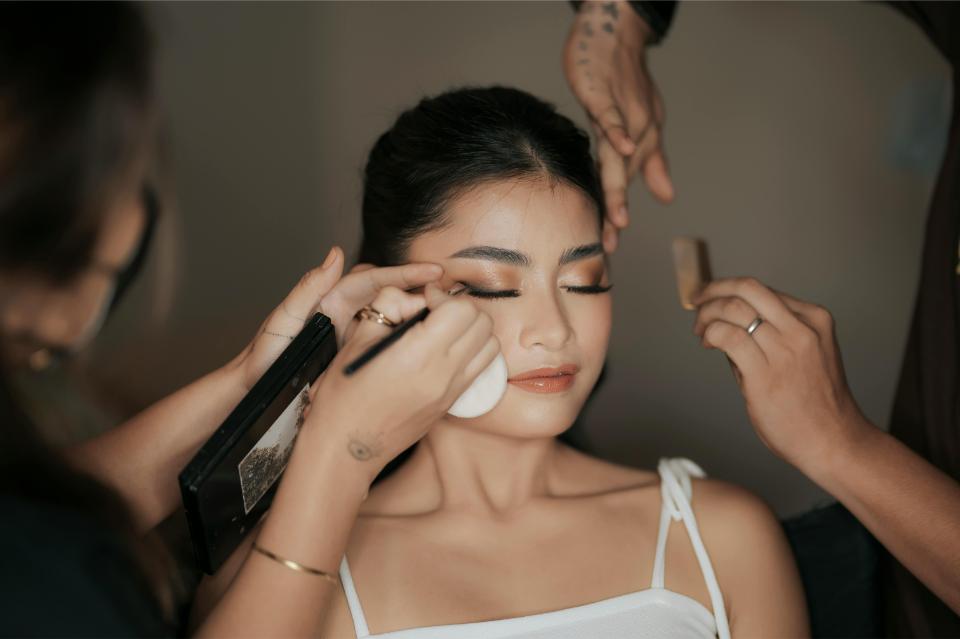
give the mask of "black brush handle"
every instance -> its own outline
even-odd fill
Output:
[[[391,345],[400,339],[411,327],[425,319],[430,314],[430,309],[425,307],[415,315],[399,325],[389,334],[374,344],[344,368],[344,375],[348,376],[352,375]]]

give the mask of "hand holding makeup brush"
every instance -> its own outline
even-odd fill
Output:
[[[722,350],[735,365],[734,372],[746,400],[748,413],[761,439],[775,453],[801,469],[811,469],[829,460],[834,452],[847,449],[872,427],[861,412],[849,389],[845,376],[831,316],[825,309],[773,290],[752,278],[729,278],[708,283],[693,299],[697,312],[694,333],[701,337],[704,347]]]
[[[391,332],[391,327],[366,319],[357,320],[348,330],[347,342],[315,385],[311,406],[305,417],[303,436],[352,457],[365,481],[371,482],[388,462],[425,435],[499,352],[499,342],[493,334],[491,318],[468,300],[449,296],[432,284],[428,284],[423,295],[410,294],[394,287],[383,288],[371,306],[397,325],[429,306],[431,313],[368,364],[349,377],[342,373],[343,367]]]
[[[300,331],[309,317],[317,310],[330,317],[336,331],[338,346],[343,346],[346,340],[346,331],[354,316],[364,305],[369,304],[385,286],[405,289],[422,286],[441,277],[443,272],[439,265],[427,263],[413,263],[390,267],[355,268],[343,276],[344,258],[343,250],[335,245],[329,252],[323,264],[305,274],[282,302],[264,321],[255,337],[239,356],[227,366],[240,375],[243,388],[248,391]]]

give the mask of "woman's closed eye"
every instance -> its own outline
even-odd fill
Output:
[[[467,294],[474,297],[484,299],[498,299],[520,297],[520,291],[516,289],[492,290],[473,286],[463,282],[460,282]],[[600,294],[608,292],[613,286],[596,284],[595,285],[575,286],[560,286],[565,290],[572,293],[581,294]]]

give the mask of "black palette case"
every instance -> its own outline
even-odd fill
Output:
[[[328,317],[317,312],[307,323],[303,329],[182,471],[179,480],[195,554],[199,565],[207,574],[213,574],[237,547],[247,532],[257,524],[270,506],[302,422],[303,411],[309,403],[309,387],[325,369],[337,352],[334,328]]]

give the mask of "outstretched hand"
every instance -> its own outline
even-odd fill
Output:
[[[629,182],[639,171],[653,196],[666,204],[673,199],[674,191],[663,149],[663,127],[665,115],[662,99],[646,65],[646,45],[652,34],[647,24],[625,1],[608,2],[588,0],[582,4],[566,41],[564,52],[564,71],[573,92],[586,110],[596,137],[597,155],[607,212],[604,228],[604,246],[609,253],[616,249],[618,232],[627,226],[629,217],[626,194]]]

